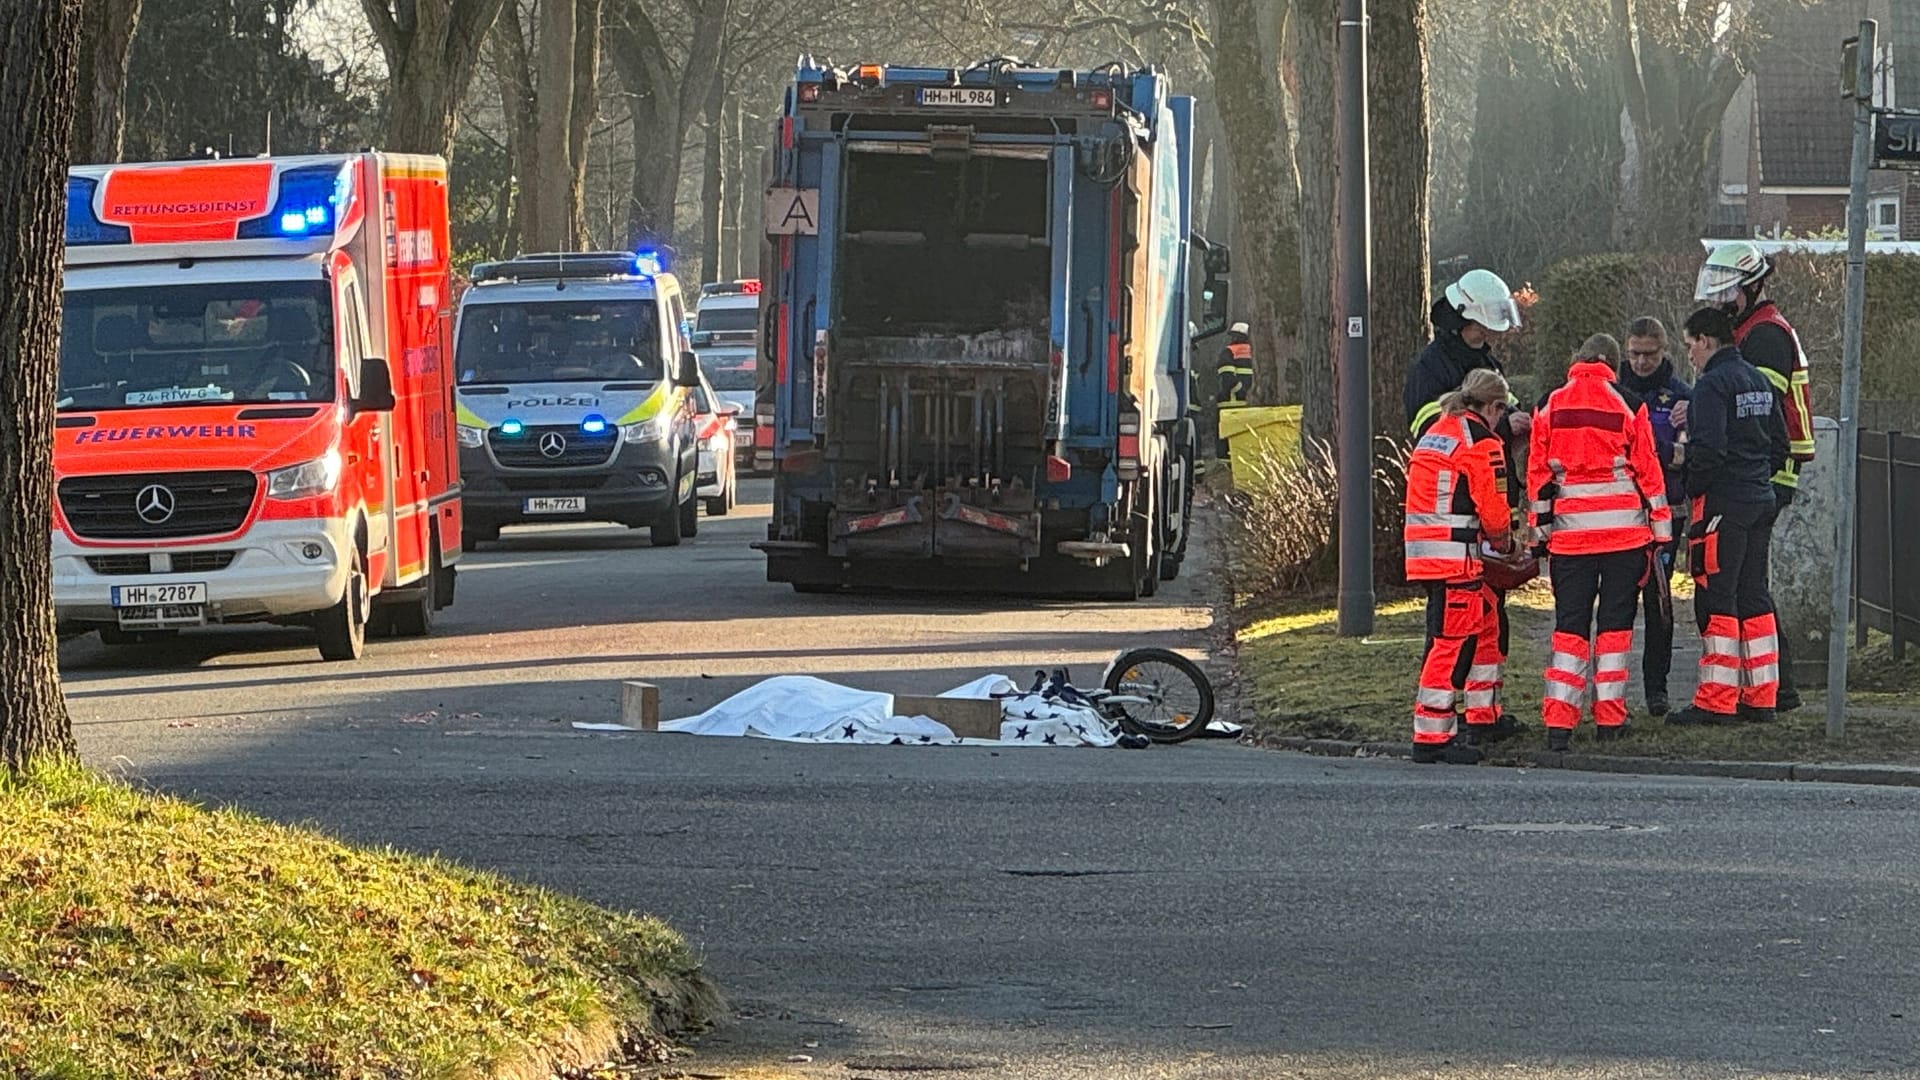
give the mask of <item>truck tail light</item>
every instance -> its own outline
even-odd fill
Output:
[[[1137,480],[1141,474],[1140,463],[1140,414],[1128,412],[1120,414],[1117,450],[1116,474],[1119,479],[1127,481]]]
[[[1063,483],[1071,479],[1072,473],[1072,463],[1066,459],[1056,455],[1049,455],[1046,461],[1046,478],[1049,483]]]
[[[1063,350],[1056,346],[1050,352],[1050,376],[1047,409],[1047,421],[1049,428],[1055,432],[1059,431],[1062,419],[1062,402],[1065,361]]]

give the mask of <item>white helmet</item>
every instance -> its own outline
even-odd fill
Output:
[[[1708,256],[1697,277],[1695,300],[1717,303],[1731,302],[1740,288],[1764,281],[1772,270],[1770,262],[1755,243],[1745,240],[1735,240],[1715,246]]]
[[[1498,334],[1516,328],[1522,323],[1519,309],[1505,281],[1489,270],[1474,268],[1445,289],[1445,298],[1464,318]]]
[[[1229,328],[1229,332],[1234,334],[1247,335],[1250,333],[1250,327],[1248,323],[1244,322],[1235,322]]]

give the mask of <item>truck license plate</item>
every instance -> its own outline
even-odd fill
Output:
[[[138,608],[181,605],[204,605],[207,600],[207,585],[203,583],[123,584],[111,587],[111,605],[115,608]]]
[[[574,514],[585,513],[587,509],[587,501],[585,497],[537,497],[525,499],[524,512],[528,514]]]
[[[946,88],[930,87],[919,90],[919,104],[926,106],[993,108],[998,104],[998,92],[990,88]]]

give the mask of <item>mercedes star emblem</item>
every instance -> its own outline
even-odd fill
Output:
[[[134,501],[137,515],[147,524],[158,525],[166,522],[175,514],[176,502],[174,494],[169,488],[159,484],[149,484],[138,492]]]
[[[539,442],[539,450],[544,457],[550,458],[558,458],[566,451],[567,443],[563,435],[556,432],[548,432],[542,436]]]

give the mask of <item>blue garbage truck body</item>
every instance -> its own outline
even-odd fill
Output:
[[[1226,252],[1192,234],[1192,99],[1170,95],[1165,76],[1154,71],[1036,69],[997,59],[962,70],[875,65],[840,70],[804,61],[787,93],[770,154],[756,407],[756,465],[775,474],[767,575],[807,592],[866,586],[955,587],[1137,598],[1176,576],[1187,550],[1195,449],[1191,348],[1197,321],[1211,334],[1224,324]],[[1206,252],[1206,310],[1189,313],[1189,256]]]

